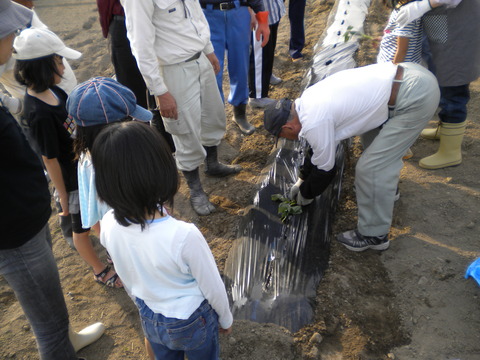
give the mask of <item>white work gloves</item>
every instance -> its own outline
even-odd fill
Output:
[[[19,114],[22,110],[22,103],[19,99],[12,97],[9,96],[1,92],[0,93],[0,105],[4,106],[9,110],[11,114],[15,115]]]
[[[445,6],[448,8],[453,8],[457,6],[462,0],[423,0],[419,1],[414,1],[407,4],[401,7],[397,16],[397,23],[399,28],[403,27],[415,20],[421,17],[427,12],[434,8],[441,6]]]
[[[310,204],[315,199],[307,199],[303,197],[300,191],[300,186],[303,182],[303,180],[299,178],[290,190],[289,198],[292,200],[295,200],[298,205],[305,206]]]

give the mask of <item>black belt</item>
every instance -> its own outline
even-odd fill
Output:
[[[229,2],[215,3],[207,3],[201,2],[200,4],[203,9],[211,9],[215,9],[223,11],[227,11],[236,8],[236,5],[234,1],[227,1]],[[239,5],[242,6],[247,6],[249,5],[245,2],[240,2]]]
[[[184,61],[187,62],[188,62],[196,60],[200,57],[201,53],[202,52],[199,52],[197,53],[191,57]]]

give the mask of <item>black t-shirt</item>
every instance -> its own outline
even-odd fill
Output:
[[[46,225],[51,214],[50,199],[50,194],[42,166],[38,158],[28,143],[20,127],[12,116],[4,107],[0,107],[0,228],[2,232],[0,239],[0,249],[9,249],[21,246],[33,237]]]
[[[59,105],[55,106],[50,105],[27,93],[24,98],[24,116],[27,121],[31,135],[39,149],[41,154],[49,159],[56,158],[60,164],[65,185],[68,192],[78,189],[77,170],[77,163],[74,159],[73,144],[73,140],[72,135],[74,131],[75,127],[73,120],[68,117],[66,106],[67,94],[60,88],[54,86],[51,89],[60,101]]]

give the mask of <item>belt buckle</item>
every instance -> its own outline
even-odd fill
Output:
[[[229,2],[224,2],[219,4],[219,9],[222,11],[226,11],[231,9],[230,5],[232,4]]]

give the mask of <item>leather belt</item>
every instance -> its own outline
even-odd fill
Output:
[[[184,61],[187,62],[188,62],[196,60],[200,57],[201,53],[202,52],[199,52],[197,53],[191,57]]]
[[[200,4],[203,9],[205,9],[209,8],[217,10],[226,11],[236,8],[236,5],[234,1],[227,1],[229,2],[213,3],[207,3],[201,2]],[[239,5],[242,6],[247,6],[249,5],[245,2],[240,2]]]
[[[395,76],[393,81],[392,86],[391,94],[389,99],[388,104],[389,107],[393,107],[396,105],[396,101],[399,89],[403,79],[404,69],[402,66],[398,65],[397,64],[397,68]]]

